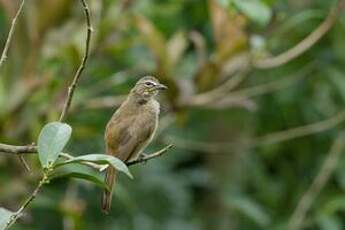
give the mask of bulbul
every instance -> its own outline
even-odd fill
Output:
[[[105,136],[106,148],[107,154],[110,154],[125,162],[138,158],[144,149],[151,141],[154,135],[158,125],[160,106],[158,102],[155,98],[160,91],[168,88],[165,85],[161,84],[157,79],[151,76],[146,76],[141,78],[131,90],[127,98],[115,112],[106,127]],[[110,212],[112,197],[112,193],[114,188],[116,177],[116,171],[113,167],[108,167],[106,172],[105,181],[109,189],[103,192],[102,203],[102,210],[106,213]]]

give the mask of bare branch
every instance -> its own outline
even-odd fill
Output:
[[[127,162],[124,163],[128,166],[146,162],[150,160],[161,156],[174,146],[170,144],[171,145],[168,145],[162,149],[156,152],[149,154],[145,154],[145,156],[141,158],[140,158]],[[91,162],[82,162],[80,163],[95,169],[101,172],[105,170],[108,166],[107,164],[102,165],[93,163]],[[75,158],[71,155],[67,153],[60,153],[60,156],[68,160]]]
[[[37,146],[32,145],[22,146],[9,145],[0,143],[0,152],[4,153],[15,154],[20,154],[33,153],[37,153]]]
[[[103,171],[105,167],[106,166],[108,165],[103,165],[97,164],[90,162],[81,162],[81,164],[88,166],[99,171]],[[74,158],[73,156],[67,153],[60,153],[59,156],[65,159],[70,160]]]
[[[10,227],[11,225],[15,223],[18,218],[20,218],[20,217],[25,209],[36,197],[42,188],[42,186],[48,182],[48,178],[46,174],[44,174],[42,179],[41,179],[39,183],[33,192],[26,200],[23,204],[11,217],[5,228],[6,229]]]
[[[23,205],[14,213],[9,221],[6,226],[6,229],[16,222],[16,221],[22,214],[25,209],[36,197],[40,191],[43,185],[47,183],[48,179],[47,172],[45,172],[42,179],[41,179],[39,183],[29,198],[27,198]],[[141,158],[127,162],[126,163],[127,166],[134,165],[134,164],[143,163],[155,158],[161,156],[174,146],[170,145],[169,145],[154,153],[146,155],[142,158]],[[103,171],[109,166],[107,165],[101,165],[90,162],[80,162],[80,164],[86,165],[99,171]],[[6,147],[7,148],[0,149],[0,153],[4,150],[8,150],[12,151],[9,153],[12,153],[17,154],[17,150],[20,149],[26,149],[22,147],[28,147],[26,146],[12,146],[1,144],[2,147]],[[60,157],[62,157],[66,159],[72,159],[75,158],[67,153],[60,153]],[[36,149],[37,149],[36,146],[31,146]]]
[[[245,146],[245,148],[254,148],[260,146],[274,144],[314,134],[323,132],[331,129],[344,122],[345,122],[345,110],[325,120],[307,125],[276,132],[272,133],[259,137],[257,137],[242,143],[235,142],[218,142],[214,143],[206,141],[197,141],[185,139],[181,139],[176,137],[170,136],[165,138],[164,142],[168,142],[179,148],[186,149],[194,151],[213,152],[227,152],[232,149],[238,146]]]
[[[30,145],[26,146],[17,146],[4,144],[0,143],[0,153],[9,154],[19,155],[22,154],[33,154],[37,153],[37,146]],[[169,145],[158,151],[154,153],[150,154],[145,154],[146,156],[142,158],[127,162],[126,163],[127,166],[145,162],[162,155],[167,152],[167,151],[173,147],[173,145],[169,144]],[[93,168],[99,171],[103,171],[106,168],[105,165],[101,165],[87,162],[83,162],[81,163],[85,165]],[[71,155],[67,153],[60,153],[59,156],[66,159],[72,159],[75,158]]]
[[[265,135],[261,137],[254,139],[252,145],[257,146],[272,144],[273,144],[289,140],[322,132],[331,129],[345,121],[345,110],[338,113],[334,116],[326,120],[307,125],[294,128],[286,130]]]
[[[299,201],[296,208],[293,213],[289,221],[288,226],[288,230],[297,230],[302,228],[303,222],[308,211],[316,198],[320,193],[322,189],[326,184],[335,168],[337,164],[339,158],[345,147],[345,132],[342,132],[334,141],[329,153],[322,166],[319,172],[308,189],[303,195]]]
[[[7,53],[13,36],[15,29],[17,21],[18,18],[23,8],[25,1],[26,0],[22,0],[22,1],[15,15],[12,20],[11,25],[6,42],[0,59],[0,68],[7,57]]]
[[[309,74],[313,68],[315,63],[311,62],[304,67],[296,73],[278,80],[255,86],[242,89],[235,91],[229,93],[228,91],[232,89],[233,84],[235,84],[239,81],[243,80],[244,75],[240,74],[236,75],[232,78],[227,81],[221,86],[213,90],[193,96],[188,100],[186,101],[184,105],[191,106],[204,106],[211,105],[211,108],[216,108],[225,105],[237,106],[241,105],[246,108],[253,108],[252,104],[249,99],[250,98],[256,96],[265,94],[281,90],[290,86]]]
[[[272,57],[260,60],[253,60],[253,66],[257,68],[264,69],[277,67],[287,63],[296,58],[305,52],[318,42],[333,26],[337,20],[340,13],[343,9],[345,4],[345,0],[340,0],[336,6],[330,10],[330,12],[324,21],[311,33],[304,39],[296,45],[290,49],[283,53],[274,57]]]
[[[145,162],[152,159],[160,156],[167,152],[167,151],[173,147],[173,145],[169,144],[169,145],[160,150],[156,152],[151,154],[147,154],[143,157],[142,158],[138,158],[138,159],[126,162],[126,165],[129,166],[136,164]]]
[[[90,12],[89,8],[86,2],[86,0],[81,0],[81,3],[83,7],[87,26],[87,32],[85,44],[85,48],[84,55],[81,62],[80,66],[79,66],[77,71],[71,84],[68,88],[68,93],[67,98],[65,101],[62,112],[60,116],[59,121],[63,121],[65,118],[70,107],[73,96],[79,80],[84,69],[89,55],[90,45],[92,30]]]
[[[216,100],[223,96],[229,91],[233,89],[240,82],[247,76],[248,72],[247,70],[239,73],[230,78],[220,86],[207,92],[198,94],[193,96],[184,102],[183,105],[194,106],[198,106],[202,105],[207,104]]]

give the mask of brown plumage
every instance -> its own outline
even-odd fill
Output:
[[[146,146],[151,142],[158,124],[159,104],[155,99],[155,97],[159,91],[167,88],[167,87],[159,83],[157,79],[150,76],[142,77],[130,92],[126,100],[121,105],[113,115],[106,127],[105,135],[106,149],[107,153],[112,155],[120,159],[125,162],[134,159],[138,158]],[[109,166],[106,173],[105,181],[110,190],[108,191],[104,191],[102,199],[102,209],[105,213],[109,212],[111,207],[112,193],[116,181],[116,170]]]

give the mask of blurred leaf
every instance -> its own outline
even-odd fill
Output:
[[[322,209],[322,212],[328,214],[326,215],[331,215],[337,212],[338,211],[344,211],[345,209],[345,196],[341,195],[339,196],[335,196],[330,198],[328,202],[326,203]]]
[[[320,10],[312,9],[306,9],[290,17],[276,29],[274,33],[275,35],[279,35],[290,31],[294,29],[299,25],[304,24],[302,23],[307,23],[306,21],[314,19],[321,19],[325,17],[325,15],[324,11]]]
[[[68,124],[59,122],[52,122],[45,125],[41,131],[38,140],[38,149],[39,157],[41,164],[43,168],[47,168],[51,164],[55,162],[59,154],[63,149],[67,143],[70,138],[72,132],[72,128]]]
[[[116,169],[126,174],[128,177],[133,178],[133,177],[125,163],[123,162],[119,159],[113,156],[104,154],[90,154],[86,155],[80,156],[57,164],[56,167],[72,163],[85,162],[91,162],[99,164],[109,164]]]
[[[5,88],[4,79],[3,81],[1,74],[0,77],[0,117],[5,110],[6,108],[6,101],[5,99],[6,95]]]
[[[241,213],[251,219],[256,223],[261,226],[264,227],[270,224],[271,220],[269,215],[254,201],[247,198],[241,197],[233,197],[231,198],[227,197],[226,200],[226,204],[231,210],[235,210]]]
[[[32,15],[37,18],[33,21],[37,23],[36,28],[37,26],[40,33],[40,34],[45,32],[46,30],[55,26],[59,24],[63,21],[70,10],[70,8],[72,5],[72,1],[66,0],[41,0],[37,5],[35,10],[41,14],[37,14]]]
[[[163,69],[166,71],[169,69],[169,65],[170,65],[168,58],[166,46],[166,42],[164,37],[160,31],[158,31],[149,19],[141,15],[137,15],[135,18],[135,23],[141,34],[145,42],[155,57],[156,61],[161,65],[163,65],[159,67]]]
[[[261,26],[264,26],[268,24],[271,18],[272,14],[270,9],[265,3],[260,0],[232,0],[232,1],[237,8],[245,15],[253,21]]]
[[[324,215],[318,218],[318,225],[319,225],[321,230],[340,230],[344,229],[342,227],[341,220],[335,216],[328,216]]]
[[[214,60],[215,64],[220,65],[225,61],[232,57],[236,53],[242,50],[246,47],[247,41],[247,36],[244,27],[246,23],[246,19],[242,15],[231,12],[231,15],[226,8],[221,6],[216,0],[209,0],[209,9],[212,23],[214,39],[216,43],[216,50]]]
[[[327,72],[330,78],[334,85],[338,90],[338,91],[341,96],[344,102],[345,100],[345,74],[338,69],[336,68],[331,68],[331,67],[327,69]]]
[[[109,189],[105,183],[104,182],[104,181],[94,175],[90,173],[78,171],[73,172],[69,171],[67,172],[61,172],[52,174],[49,178],[50,180],[54,180],[64,178],[75,178],[85,180],[90,182],[104,189]]]
[[[6,209],[2,208],[0,208],[0,230],[4,230],[7,224],[11,217],[14,213]]]
[[[180,59],[187,47],[187,41],[185,32],[179,31],[178,30],[168,42],[167,46],[169,58],[171,64],[173,68]]]

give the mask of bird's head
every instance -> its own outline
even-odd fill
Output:
[[[155,77],[150,76],[146,76],[139,79],[131,92],[143,99],[146,100],[148,100],[154,97],[162,90],[166,90],[167,88],[168,87],[160,83],[159,82]]]

